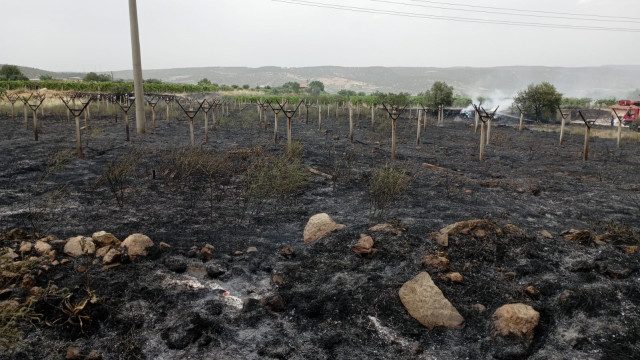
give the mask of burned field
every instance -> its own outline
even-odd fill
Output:
[[[391,161],[391,122],[380,112],[373,132],[369,116],[357,118],[351,143],[347,112],[324,114],[319,132],[316,116],[293,118],[293,145],[287,150],[285,121],[280,116],[280,142],[273,143],[273,113],[266,130],[253,106],[234,108],[218,119],[205,144],[202,116],[196,118],[196,148],[190,151],[189,124],[184,115],[158,116],[155,131],[126,140],[123,121],[94,109],[89,129],[83,130],[84,158],[76,158],[74,124],[53,110],[40,119],[40,140],[33,141],[33,130],[3,115],[0,142],[0,230],[2,234],[0,358],[19,359],[101,358],[106,359],[480,359],[640,359],[639,223],[640,219],[640,142],[627,142],[617,149],[615,140],[592,138],[588,162],[582,160],[582,135],[566,135],[561,147],[555,134],[494,125],[484,161],[478,161],[478,138],[471,123],[447,115],[442,126],[429,125],[416,147],[416,119],[399,118],[397,157]],[[459,315],[441,310],[427,327],[412,317],[398,291],[414,278],[425,279],[429,278]],[[317,233],[305,228],[311,216],[325,212],[339,224],[325,224],[333,231],[311,242]],[[145,234],[154,244],[133,255],[131,234]],[[504,320],[497,310],[508,304],[521,304]],[[70,256],[70,242],[80,242],[80,256]],[[97,231],[112,233],[117,240],[93,235]]]

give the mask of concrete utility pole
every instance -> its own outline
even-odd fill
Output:
[[[142,76],[141,59],[137,11],[136,0],[129,0],[130,29],[131,37],[134,85],[134,92],[136,107],[136,123],[137,133],[142,134],[146,133],[146,122],[144,106],[144,97]]]

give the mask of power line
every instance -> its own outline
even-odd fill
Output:
[[[555,24],[546,23],[524,22],[490,19],[486,19],[463,17],[434,15],[388,10],[330,4],[311,1],[297,0],[271,0],[277,2],[310,7],[333,9],[361,13],[366,13],[388,15],[416,18],[439,20],[469,23],[475,23],[501,25],[542,28],[570,29],[577,30],[605,31],[620,32],[640,32],[640,28],[626,28],[604,27],[581,25]]]
[[[480,10],[476,7],[472,9],[460,9],[444,6],[425,5],[383,0],[368,0],[372,2],[383,3],[416,7],[425,8],[444,9],[444,10],[468,12],[490,14],[507,15],[512,16],[527,17],[540,18],[574,20],[593,21],[602,22],[610,22],[614,20],[604,15],[602,18],[594,18],[597,16],[587,15],[573,15],[569,16],[551,15],[529,14],[522,13],[522,14],[499,11],[484,10]],[[617,17],[615,22],[633,23],[637,23],[639,20],[621,20]],[[417,2],[424,2],[417,0],[407,0]],[[509,8],[508,11],[517,11]],[[516,10],[522,12],[525,12],[526,10]],[[457,7],[461,5],[453,5]],[[530,12],[535,13],[535,10]]]
[[[640,20],[640,18],[636,17],[616,16],[598,15],[592,14],[576,13],[560,12],[537,10],[510,8],[499,7],[481,6],[482,8],[496,10],[504,10],[520,12],[525,12],[545,14],[566,15],[570,16],[589,17],[593,17],[608,18],[613,20],[624,19],[636,20]],[[458,3],[446,2],[433,1],[425,0],[409,0],[409,1],[435,4],[456,6],[460,7],[477,8],[480,6],[474,5],[462,4]]]

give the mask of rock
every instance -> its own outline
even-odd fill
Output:
[[[403,231],[400,229],[392,225],[387,223],[382,223],[384,224],[377,224],[372,227],[369,228],[369,231],[376,232],[383,232],[392,233],[398,236],[402,235]]]
[[[517,226],[512,224],[508,224],[502,227],[502,232],[506,234],[513,235],[521,236],[525,236],[525,234],[524,230]]]
[[[91,350],[87,355],[85,359],[88,360],[98,360],[102,359],[102,355],[100,351],[96,350]]]
[[[417,356],[423,353],[424,351],[424,349],[420,343],[420,342],[417,341],[412,344],[412,349],[411,351],[412,355]]]
[[[236,251],[232,254],[235,256],[242,256],[244,253],[241,251]]]
[[[487,309],[486,308],[483,304],[477,303],[473,305],[472,304],[472,308],[479,313],[483,313],[486,312]]]
[[[284,310],[284,303],[282,298],[279,294],[267,299],[265,306],[270,310],[274,312],[280,312]]]
[[[307,244],[313,242],[334,231],[341,230],[347,227],[342,224],[338,224],[332,220],[328,214],[324,213],[320,213],[315,215],[310,218],[306,225],[303,233],[304,243]]]
[[[421,272],[411,280],[407,281],[399,290],[400,300],[411,316],[420,322],[421,324],[430,329],[436,326],[442,326],[459,329],[463,327],[464,319],[455,308],[444,296],[442,292],[433,282],[429,274],[425,272]]]
[[[540,314],[530,306],[520,303],[514,304],[506,304],[497,309],[493,316],[493,324],[494,336],[500,336],[505,337],[511,334],[521,337],[525,337],[529,339],[533,339],[535,326],[537,326],[540,318]]]
[[[624,248],[624,252],[627,254],[636,254],[634,253],[638,252],[639,247],[637,246],[625,246]]]
[[[540,232],[540,236],[547,239],[553,239],[554,237],[550,232],[546,230],[543,230]]]
[[[99,247],[103,247],[109,245],[116,246],[116,247],[121,245],[121,241],[114,236],[113,234],[105,232],[106,231],[98,231],[100,232],[96,232],[92,235],[92,239],[97,246]]]
[[[276,284],[280,286],[284,285],[285,281],[284,280],[281,276],[277,275],[273,275],[272,277],[272,281]]]
[[[475,220],[470,220],[458,222],[449,225],[441,229],[437,235],[436,238],[437,243],[442,246],[448,246],[449,235],[468,234],[473,231],[477,234],[484,236],[488,233],[495,233],[499,235],[502,235],[502,230],[493,223],[482,219],[473,219]]]
[[[103,265],[110,265],[115,263],[119,263],[121,261],[124,254],[123,251],[118,248],[111,248],[104,257],[102,261]]]
[[[280,250],[280,256],[286,259],[288,259],[292,258],[295,254],[294,248],[288,247]]]
[[[70,360],[82,359],[83,358],[81,352],[81,351],[79,348],[71,346],[69,346],[66,353],[65,359]]]
[[[96,251],[96,257],[103,257],[108,253],[111,248],[111,246],[109,245],[101,247]]]
[[[605,233],[600,235],[595,235],[594,238],[594,242],[599,243],[604,243],[613,241],[615,238],[616,237],[612,234],[608,232]]]
[[[12,249],[8,247],[2,247],[4,248],[0,248],[0,258],[3,258],[13,260],[19,257],[19,255],[15,253],[16,252]]]
[[[68,259],[62,259],[60,262],[61,266],[62,265],[69,263],[71,261]]]
[[[153,242],[148,236],[141,234],[136,233],[129,236],[120,244],[127,248],[127,253],[129,257],[133,260],[138,256],[145,256],[148,254],[147,249],[150,247],[155,246]]]
[[[50,262],[51,261],[55,261],[55,260],[57,257],[57,251],[55,250],[50,250],[48,254]]]
[[[463,281],[463,277],[460,273],[456,272],[446,273],[445,278],[448,280],[456,283],[460,283]]]
[[[374,242],[371,236],[365,235],[367,234],[360,234],[360,239],[356,244],[352,246],[352,250],[357,253],[360,254],[370,254],[374,251],[373,246]]]
[[[465,190],[465,194],[470,195],[474,192],[470,189],[466,189],[468,190]]]
[[[206,272],[209,277],[213,278],[217,278],[226,273],[227,272],[226,268],[225,268],[219,264],[215,263],[211,263],[206,266]]]
[[[532,285],[530,285],[526,287],[524,291],[529,295],[532,296],[536,296],[539,294],[539,290]]]
[[[2,312],[5,310],[17,311],[20,305],[17,301],[13,300],[3,300],[5,301],[0,301],[0,312]]]
[[[21,253],[27,253],[32,251],[33,245],[32,243],[27,241],[23,241],[20,246],[19,251]]]
[[[21,288],[26,289],[28,289],[34,287],[36,282],[35,283],[35,278],[34,276],[30,274],[25,274],[22,280],[21,287]]]
[[[572,229],[568,231],[563,233],[564,235],[564,240],[566,241],[581,242],[587,242],[590,240],[591,236],[591,232],[588,230],[580,230]]]
[[[52,246],[48,243],[41,240],[39,240],[35,243],[34,247],[37,253],[40,254],[46,254],[50,252],[52,248]]]
[[[68,239],[64,247],[64,253],[69,256],[74,257],[81,256],[87,254],[94,254],[96,249],[92,239],[88,237],[81,236],[77,236]],[[37,242],[36,247],[37,249]]]
[[[173,256],[166,258],[164,261],[164,265],[170,270],[177,273],[182,273],[186,271],[187,269],[187,265],[186,261],[182,258],[180,257]]]
[[[60,264],[61,263],[57,260],[55,260],[51,262],[51,265],[56,266]]]
[[[250,253],[257,252],[257,248],[255,247],[248,247],[246,251],[246,253]]]
[[[449,268],[450,262],[446,257],[435,255],[425,255],[427,256],[423,257],[421,261],[423,266],[428,267],[434,268],[440,270],[445,270]]]
[[[162,248],[171,248],[171,246],[165,242],[160,242],[159,245]]]
[[[212,245],[207,243],[203,247],[200,251],[200,252],[206,260],[207,261],[209,261],[213,256],[213,250],[216,248]]]

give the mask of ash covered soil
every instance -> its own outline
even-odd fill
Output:
[[[390,160],[390,120],[378,112],[375,132],[365,111],[356,122],[353,144],[348,139],[348,116],[323,113],[322,131],[318,131],[316,109],[307,125],[298,115],[293,120],[294,153],[286,154],[286,120],[280,119],[278,144],[273,141],[273,113],[265,130],[254,106],[229,111],[204,141],[202,114],[196,120],[196,152],[189,151],[189,126],[186,117],[174,111],[169,122],[159,110],[156,131],[126,139],[122,116],[116,121],[102,103],[103,115],[94,107],[89,130],[83,130],[84,158],[75,157],[75,126],[60,110],[40,116],[40,141],[34,141],[32,125],[0,115],[0,229],[2,233],[1,359],[103,358],[108,359],[640,359],[639,223],[640,219],[640,143],[625,143],[619,150],[612,139],[592,138],[589,161],[582,161],[583,136],[567,136],[560,147],[557,135],[494,125],[483,163],[478,160],[478,138],[471,122],[447,116],[442,127],[430,124],[416,147],[416,119],[398,120],[398,159]],[[427,328],[409,314],[398,295],[402,285],[425,271],[464,320],[463,326]],[[113,246],[115,257],[108,266],[94,254],[73,257],[64,253],[67,239],[80,235],[90,237],[97,231],[108,231],[121,241],[135,233],[146,234],[154,243],[145,256],[127,256],[128,248]],[[369,184],[375,169],[388,165],[406,173],[411,180],[405,192],[378,217],[372,214]],[[539,314],[534,330],[501,334],[496,329],[494,314],[502,305],[527,304]],[[302,235],[309,218],[323,212],[345,227],[306,245]],[[449,224],[476,219],[479,225],[449,234],[447,247],[438,243],[438,232]],[[360,255],[351,249],[363,233],[372,237],[374,252]],[[370,230],[377,222],[390,224],[386,231]],[[51,247],[40,254],[43,242]],[[528,326],[515,320],[514,328]]]

